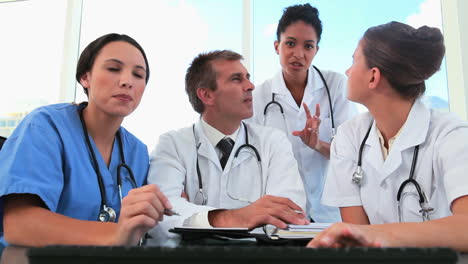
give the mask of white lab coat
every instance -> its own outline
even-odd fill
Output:
[[[449,113],[441,113],[427,108],[423,103],[418,100],[414,104],[400,134],[393,143],[388,156],[384,162],[380,143],[373,119],[369,112],[362,114],[341,126],[332,144],[331,155],[331,164],[324,191],[323,202],[328,205],[341,207],[356,206],[363,206],[371,224],[378,224],[399,222],[397,204],[397,192],[402,182],[408,179],[415,146],[420,145],[414,177],[426,194],[430,204],[435,209],[430,215],[431,220],[451,215],[450,207],[452,202],[457,198],[468,194],[468,124]],[[351,182],[352,176],[356,169],[360,145],[371,124],[372,128],[363,150],[362,159],[362,167],[364,175],[361,187]],[[404,221],[417,222],[422,221],[419,204],[415,199],[413,204],[404,204]],[[411,183],[407,188],[414,191],[414,187]]]
[[[170,228],[183,225],[183,221],[196,213],[219,208],[231,209],[244,207],[250,204],[249,203],[231,199],[227,192],[228,186],[230,195],[236,198],[247,198],[254,201],[261,197],[260,188],[260,177],[256,172],[261,171],[256,157],[249,148],[242,148],[238,157],[234,161],[234,155],[238,148],[246,142],[244,128],[244,123],[241,127],[231,154],[223,172],[214,147],[210,143],[204,133],[200,121],[193,126],[166,133],[161,136],[157,145],[150,157],[150,168],[148,176],[148,183],[156,183],[171,202],[175,211],[182,215],[167,217],[155,228],[150,232],[155,239],[151,244],[163,244],[168,237],[175,237],[166,231]],[[305,209],[305,194],[302,181],[298,170],[297,163],[293,156],[291,145],[288,140],[281,131],[252,124],[247,124],[249,143],[257,149],[261,157],[261,169],[264,194],[289,198],[298,205]],[[195,196],[199,189],[199,184],[196,167],[197,150],[198,145],[198,158],[203,187],[209,199],[206,206],[194,204]],[[188,201],[181,197],[183,190],[188,197]],[[194,136],[195,131],[197,143]]]
[[[303,130],[306,120],[306,114],[302,104],[306,102],[313,116],[315,112],[315,105],[320,103],[321,121],[319,138],[326,142],[331,142],[332,130],[328,95],[324,83],[315,69],[311,66],[309,70],[307,85],[304,92],[303,100],[300,107],[296,103],[286,85],[281,70],[272,78],[257,86],[253,92],[254,116],[249,121],[263,125],[265,117],[264,112],[265,107],[272,99],[272,93],[276,94],[274,99],[282,105],[286,119],[288,131],[285,131],[293,147],[294,156],[298,162],[300,173],[303,179],[307,196],[307,212],[316,222],[336,222],[341,220],[338,208],[321,205],[321,199],[325,177],[329,162],[325,157],[302,142],[300,138],[292,135],[292,131]],[[329,71],[321,71],[329,87],[334,114],[335,128],[357,113],[357,107],[346,98],[346,79],[343,75]],[[267,121],[265,125],[279,128],[284,131],[284,122],[278,107],[269,107]]]

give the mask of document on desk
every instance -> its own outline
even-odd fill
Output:
[[[333,223],[311,223],[307,225],[290,225],[285,229],[278,229],[272,234],[284,239],[309,239],[313,238],[317,235],[322,231],[330,226]]]
[[[310,239],[314,237],[323,230],[331,225],[331,223],[312,223],[308,225],[288,225],[287,229],[280,229],[270,226],[266,228],[260,227],[251,230],[247,228],[219,228],[211,227],[207,228],[183,226],[174,228],[169,230],[171,232],[187,236],[219,236],[231,238],[260,238],[260,237],[272,239]]]

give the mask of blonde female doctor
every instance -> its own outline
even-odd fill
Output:
[[[300,173],[304,183],[307,196],[307,214],[317,222],[336,222],[341,220],[338,208],[325,206],[320,203],[325,176],[328,165],[330,146],[331,140],[337,127],[357,112],[355,106],[346,99],[345,91],[346,79],[344,75],[330,71],[321,70],[312,65],[312,61],[319,49],[318,45],[320,41],[322,30],[322,25],[318,15],[318,10],[308,4],[287,7],[278,23],[277,32],[277,39],[274,43],[275,51],[279,56],[282,69],[272,78],[259,85],[254,92],[254,116],[251,120],[258,124],[279,128],[285,132],[293,146],[294,155],[299,165]],[[314,117],[310,112],[309,108],[315,111]]]
[[[323,232],[308,245],[312,247],[345,246],[394,246],[449,247],[468,252],[468,238],[466,234],[468,219],[468,124],[449,113],[441,113],[426,107],[419,99],[425,90],[425,80],[434,74],[439,68],[445,52],[442,33],[438,29],[425,26],[417,29],[396,21],[367,29],[353,56],[353,65],[348,70],[348,96],[350,100],[361,103],[369,109],[369,113],[362,114],[341,126],[331,148],[331,170],[326,181],[323,200],[326,205],[339,206],[344,223],[336,224]]]

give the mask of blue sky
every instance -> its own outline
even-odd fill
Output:
[[[281,16],[285,7],[295,4],[309,3],[317,8],[323,24],[323,31],[320,45],[320,50],[313,62],[318,68],[333,70],[342,73],[349,67],[352,61],[352,55],[359,40],[367,28],[394,20],[408,24],[408,17],[422,12],[421,7],[425,0],[393,0],[389,1],[361,0],[327,0],[305,1],[277,0],[252,0],[253,26],[253,63],[250,70],[257,84],[272,76],[279,68],[279,60],[273,49],[273,42],[276,37],[275,33],[277,23]],[[194,6],[209,26],[208,41],[203,48],[207,50],[220,49],[231,49],[242,53],[242,16],[242,1],[236,0],[189,0],[181,2]],[[427,84],[428,88],[427,95],[436,95],[445,99],[447,98],[445,73],[434,76]],[[426,0],[426,2],[433,2],[438,0]],[[444,64],[441,71],[445,71]]]
[[[409,24],[410,17],[425,12],[438,12],[432,10],[422,9],[424,0],[394,0],[390,1],[356,0],[317,0],[315,1],[294,1],[294,3],[301,4],[308,2],[319,10],[319,14],[323,27],[322,39],[319,44],[320,49],[314,60],[313,64],[320,68],[336,71],[342,73],[352,64],[352,55],[360,38],[369,27],[386,23],[393,20]],[[254,20],[254,64],[253,71],[257,84],[279,69],[279,60],[273,49],[273,42],[276,38],[276,25],[282,14],[285,7],[292,5],[291,1],[285,0],[253,0]],[[435,95],[447,99],[446,74],[437,74],[427,82],[428,90],[426,95]],[[426,6],[431,2],[431,7],[438,7],[434,0],[428,0]],[[422,20],[431,15],[427,14],[424,16],[420,15]],[[442,68],[441,73],[445,72],[445,63]],[[270,31],[265,29],[269,26]]]

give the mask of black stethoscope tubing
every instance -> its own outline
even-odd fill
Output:
[[[414,150],[412,163],[410,171],[410,175],[408,179],[403,182],[400,186],[397,195],[397,200],[399,203],[401,196],[402,192],[405,186],[409,183],[413,183],[418,193],[419,199],[419,203],[423,203],[425,202],[425,198],[424,196],[421,188],[417,181],[414,178],[414,172],[417,160],[419,148],[419,145],[417,145]]]
[[[333,108],[331,98],[330,90],[328,85],[323,75],[319,69],[315,66],[312,66],[318,73],[325,86],[329,103],[330,114],[332,129],[332,136],[334,136],[335,126]],[[273,104],[278,106],[280,108],[280,112],[284,115],[284,111],[282,106],[279,102],[275,100],[275,93],[272,93],[272,100],[268,103],[265,105],[264,112],[264,116],[266,116],[269,106]]]
[[[421,206],[421,211],[419,211],[423,213],[423,219],[428,217],[428,213],[434,209],[428,205],[428,201],[426,197],[424,192],[417,181],[414,178],[414,174],[417,162],[419,149],[419,144],[414,149],[412,162],[408,179],[402,182],[398,190],[397,195],[397,202],[399,203],[401,199],[402,192],[404,188],[407,184],[412,183],[415,187],[419,197],[419,202]],[[365,136],[362,141],[358,155],[357,168],[356,172],[353,175],[352,181],[357,184],[360,185],[362,178],[362,154],[364,145],[367,140],[371,130],[373,124],[372,122]],[[355,178],[357,173],[358,175],[356,180]]]
[[[258,161],[259,162],[261,162],[261,157],[258,151],[255,146],[254,146],[249,143],[247,126],[243,121],[242,123],[244,128],[245,134],[245,143],[240,146],[239,147],[236,151],[234,157],[235,158],[237,158],[240,152],[243,148],[249,148],[253,150]],[[205,195],[203,191],[203,186],[201,174],[199,165],[198,156],[198,149],[199,145],[197,143],[197,149],[196,147],[197,152],[196,165],[198,182],[199,192],[201,193],[203,201],[202,204],[206,204],[206,199]],[[195,125],[192,126],[192,127],[195,138],[196,138],[195,129]]]
[[[83,113],[84,107],[79,110],[79,115],[85,137],[85,141],[88,148],[91,154],[91,160],[96,174],[100,192],[101,195],[100,216],[104,213],[112,214],[107,210],[111,210],[115,212],[112,208],[106,205],[107,199],[106,191],[104,186],[102,174],[100,172],[99,165],[97,161],[96,155],[92,147],[86,125],[83,117]],[[117,184],[120,189],[122,185],[121,175],[121,171],[122,167],[126,169],[130,176],[130,181],[133,188],[137,187],[136,181],[132,169],[126,164],[123,149],[123,145],[120,133],[117,130],[116,135],[119,147],[119,151],[121,163],[117,166]],[[113,221],[112,217],[116,217],[111,215],[109,221]],[[97,219],[100,220],[100,217]]]

